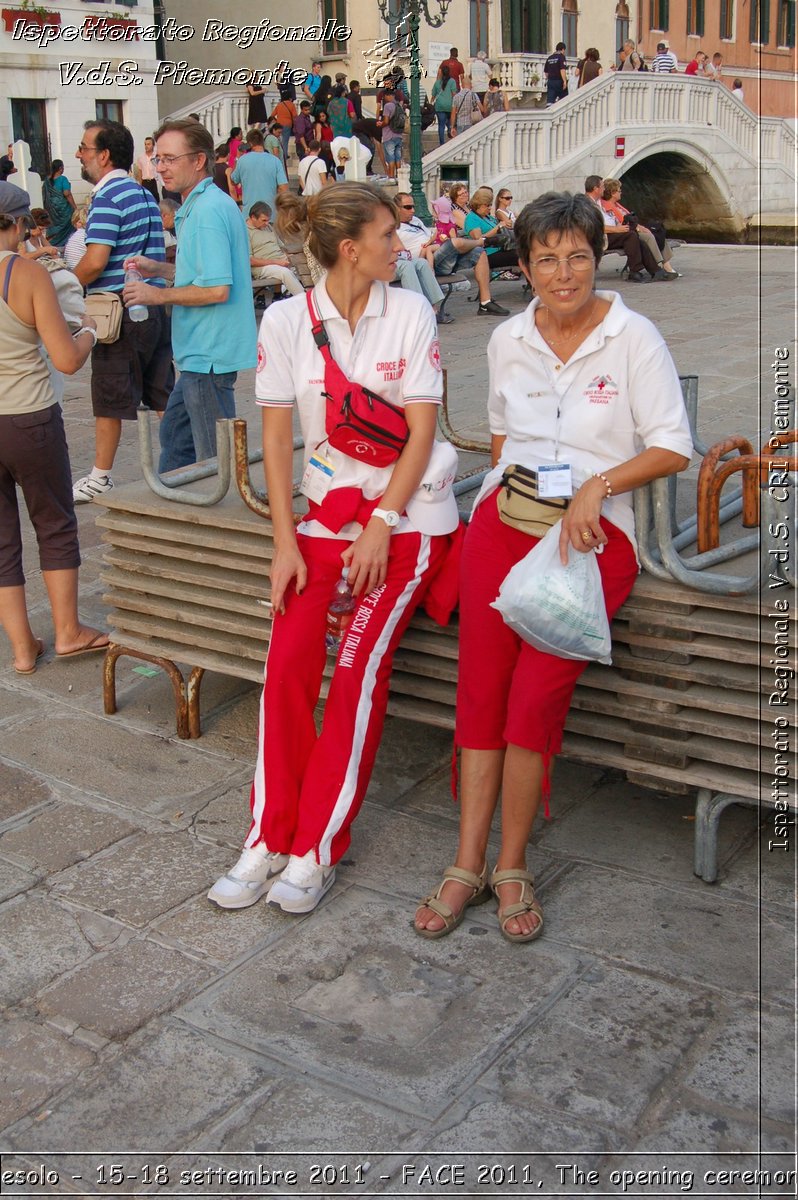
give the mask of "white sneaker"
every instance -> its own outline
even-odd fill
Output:
[[[78,479],[73,486],[73,503],[80,503],[89,502],[95,497],[111,490],[114,485],[109,474],[100,479],[90,475]]]
[[[217,881],[207,894],[208,899],[223,908],[231,909],[244,908],[254,904],[271,889],[272,885],[289,861],[289,855],[270,853],[262,843],[252,848],[245,848],[234,867]]]
[[[312,911],[319,903],[334,882],[336,872],[334,866],[321,866],[316,862],[315,853],[311,850],[303,857],[291,856],[279,879],[271,890],[269,896],[269,903],[276,903],[283,911],[291,913],[304,913]]]

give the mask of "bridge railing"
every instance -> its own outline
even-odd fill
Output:
[[[723,134],[750,163],[763,162],[780,164],[794,171],[796,138],[788,123],[780,118],[758,118],[722,85],[689,77],[619,72],[604,76],[546,110],[520,109],[493,115],[425,156],[423,168],[425,188],[431,199],[438,194],[442,164],[456,161],[468,167],[471,181],[494,181],[509,171],[562,168],[570,158],[613,130],[619,133],[655,126],[681,131],[711,127]]]
[[[169,114],[169,120],[184,119],[194,112],[198,115],[202,124],[211,132],[215,144],[226,141],[232,127],[239,126],[246,132],[249,96],[241,88],[235,89],[220,89],[210,93]],[[266,111],[270,113],[280,98],[276,88],[273,94],[265,94]]]

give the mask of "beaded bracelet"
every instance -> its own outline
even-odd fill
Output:
[[[597,472],[594,472],[593,477],[601,480],[604,484],[606,488],[606,494],[605,498],[610,498],[613,494],[612,485],[605,475]]]

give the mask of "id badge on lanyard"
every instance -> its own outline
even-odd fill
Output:
[[[573,494],[571,464],[558,462],[553,464],[539,464],[535,469],[537,479],[538,495],[540,499],[571,498]]]
[[[300,486],[300,492],[313,502],[320,505],[326,497],[332,483],[335,471],[333,463],[318,452],[313,452],[309,459],[304,472]]]

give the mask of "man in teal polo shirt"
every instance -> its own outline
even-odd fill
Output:
[[[263,134],[258,130],[250,130],[246,139],[249,146],[249,152],[239,158],[231,176],[232,182],[242,186],[242,214],[249,214],[252,205],[259,202],[265,203],[274,211],[277,192],[288,191],[288,183],[282,159],[266,152]]]
[[[172,266],[141,257],[128,260],[147,278],[162,277],[174,286],[159,288],[145,282],[128,283],[124,291],[125,304],[172,305],[172,346],[180,376],[172,392],[160,428],[161,453],[160,472],[169,471],[216,455],[216,419],[235,417],[234,387],[238,371],[256,366],[257,336],[251,288],[249,242],[245,222],[235,202],[213,183],[214,144],[210,133],[200,124],[189,119],[165,122],[156,134],[156,161],[165,189],[179,192],[184,202],[176,215],[177,259]]]

